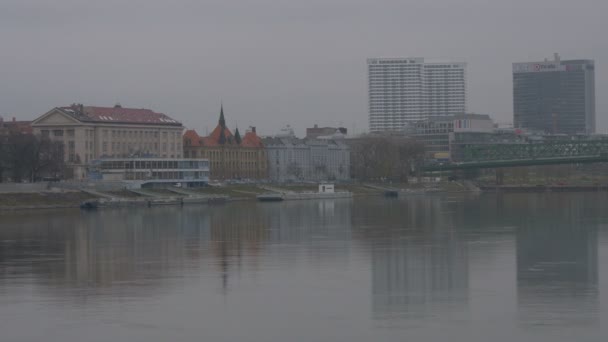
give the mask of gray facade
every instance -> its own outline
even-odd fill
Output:
[[[494,129],[493,123],[489,115],[468,113],[464,114],[444,116],[435,116],[419,121],[407,125],[404,130],[405,135],[418,141],[424,145],[427,158],[443,159],[448,158],[450,150],[450,136],[455,132],[492,132]]]
[[[523,128],[555,134],[590,134],[595,133],[595,93],[594,60],[561,60],[557,54],[555,60],[539,62],[513,64],[513,86],[514,124],[515,128]]]
[[[265,138],[263,142],[267,152],[268,160],[268,170],[269,178],[274,181],[317,181],[350,180],[350,147],[340,140],[299,139],[294,137],[275,137],[273,138]]]

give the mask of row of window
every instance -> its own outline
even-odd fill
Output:
[[[211,160],[211,167],[214,169],[227,168],[225,167],[232,168],[236,168],[253,169],[258,167],[258,163],[257,162],[245,161],[223,161]],[[264,163],[261,163],[262,168],[264,165]]]
[[[155,171],[153,172],[128,172],[124,175],[126,180],[146,180],[150,179],[171,180],[180,180],[184,179],[187,180],[206,179],[210,176],[208,171],[179,172],[177,171]]]
[[[159,131],[137,130],[111,130],[111,136],[114,138],[120,138],[143,139],[155,139],[159,138]],[[180,132],[171,132],[163,131],[161,136],[163,140],[170,139],[180,139],[181,137]],[[110,130],[103,130],[101,135],[105,138],[109,137]]]
[[[156,139],[160,136],[158,131],[128,130],[111,130],[104,129],[102,132],[102,136],[106,141],[109,137],[111,132],[112,138],[147,139]],[[48,130],[41,130],[41,135],[45,137],[51,137],[51,133],[53,137],[75,137],[75,129],[60,129]],[[173,139],[181,139],[181,132],[170,132],[164,131],[162,134],[162,140]],[[87,139],[94,140],[94,130],[88,129],[84,130],[86,140]]]
[[[209,166],[209,162],[205,160],[178,160],[180,161],[172,160],[129,160],[125,161],[115,160],[103,160],[99,167],[102,170],[139,169],[150,169],[154,170],[165,169],[195,169],[204,168]]]
[[[254,160],[257,159],[261,150],[252,151],[234,150],[213,150],[197,149],[193,149],[189,151],[185,151],[186,154],[195,157],[209,157],[215,159],[223,158],[244,159]]]
[[[382,97],[391,98],[400,98],[407,97],[415,99],[435,98],[439,96],[448,97],[466,97],[466,90],[440,90],[434,89],[423,92],[416,94],[410,91],[405,91],[402,89],[392,89],[384,88],[382,89],[371,89],[369,93],[370,96]]]

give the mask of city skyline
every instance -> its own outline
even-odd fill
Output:
[[[608,101],[600,95],[608,88],[608,76],[601,67],[608,58],[608,50],[596,42],[603,40],[602,12],[608,4],[589,0],[573,4],[544,1],[487,4],[474,0],[460,2],[436,1],[431,4],[378,2],[311,1],[306,4],[287,4],[266,0],[256,5],[238,2],[209,1],[202,4],[180,1],[171,5],[153,1],[109,2],[85,4],[65,0],[53,2],[53,6],[22,1],[8,0],[3,3],[0,13],[0,38],[6,43],[0,70],[4,81],[0,86],[0,114],[6,118],[32,119],[51,107],[76,102],[102,106],[119,102],[128,107],[151,108],[166,113],[203,132],[213,124],[221,100],[231,115],[230,127],[255,125],[263,136],[272,134],[289,123],[302,135],[304,128],[316,123],[322,126],[344,126],[354,133],[367,130],[366,79],[366,59],[375,56],[426,56],[461,60],[468,64],[468,112],[489,113],[498,123],[513,122],[511,67],[512,62],[541,59],[555,51],[568,59],[595,59],[597,66],[597,132],[606,132]],[[419,14],[433,12],[433,21]],[[52,18],[70,17],[60,22]],[[577,21],[577,25],[559,24]]]

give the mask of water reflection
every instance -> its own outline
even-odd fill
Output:
[[[596,204],[584,199],[560,196],[551,198],[540,198],[529,202],[528,211],[517,231],[517,282],[519,313],[521,322],[528,325],[565,324],[592,323],[596,321],[599,304],[598,293],[598,250],[597,225],[586,220],[592,217],[592,209]]]
[[[438,236],[411,240],[404,242],[389,242],[382,248],[374,248],[372,255],[372,279],[373,311],[381,318],[388,316],[393,318],[405,314],[411,316],[418,316],[452,308],[458,310],[462,310],[462,305],[466,305],[468,297],[468,265],[466,244],[453,237],[444,237]],[[456,308],[453,304],[459,304]]]
[[[222,312],[214,298],[224,299],[225,319],[242,312],[257,314],[247,320],[263,323],[269,317],[300,314],[314,330],[329,329],[327,325],[356,321],[362,324],[349,324],[350,329],[402,328],[442,326],[446,329],[458,329],[465,320],[471,326],[483,330],[485,316],[496,315],[510,331],[518,327],[539,326],[597,326],[600,320],[598,226],[608,221],[603,215],[606,196],[598,194],[517,195],[469,197],[421,196],[395,200],[381,198],[273,203],[232,203],[224,206],[107,210],[94,212],[60,211],[50,213],[22,213],[3,215],[0,221],[0,318],[12,317],[12,311],[24,302],[42,303],[26,315],[51,315],[63,312],[66,301],[82,309],[113,302],[147,303],[169,297],[168,303],[197,301],[186,320],[199,313],[214,317]],[[108,307],[110,316],[125,308]],[[196,330],[198,322],[185,327]],[[209,303],[217,306],[207,310]]]
[[[35,215],[26,219],[18,216],[3,220],[0,232],[3,253],[0,261],[10,276],[1,278],[0,282],[15,279],[30,281],[29,277],[21,278],[24,274],[35,277],[34,283],[49,291],[56,291],[58,295],[77,297],[108,294],[128,297],[150,295],[149,291],[156,290],[173,274],[180,274],[185,267],[196,267],[196,264],[186,264],[196,255],[188,255],[185,247],[190,240],[196,240],[208,234],[208,218],[204,215],[190,216],[170,215],[171,209],[161,208],[157,210],[145,211],[113,210],[101,212],[85,213],[70,211],[58,216]],[[120,285],[120,291],[116,292],[116,285]]]
[[[344,249],[335,248],[335,241],[343,247],[349,239],[351,201],[320,201],[295,203],[260,205],[253,203],[238,203],[227,206],[170,208],[106,210],[94,212],[67,211],[50,216],[42,214],[28,215],[21,214],[5,216],[0,226],[0,284],[18,278],[29,281],[34,277],[36,284],[45,286],[47,290],[58,290],[68,296],[103,294],[103,289],[121,285],[121,292],[112,294],[126,297],[146,295],[146,291],[157,289],[168,280],[198,272],[214,271],[219,276],[221,288],[226,292],[229,288],[229,278],[238,274],[245,261],[248,268],[255,270],[261,251],[266,248],[266,254],[271,253],[274,245],[290,246],[288,251],[280,249],[275,253],[284,253],[282,263],[297,259],[297,251],[314,250],[313,258],[327,259],[337,255],[343,255]],[[61,287],[76,289],[76,291],[61,291]]]
[[[353,215],[356,227],[361,228],[361,233],[371,249],[372,310],[375,318],[383,320],[389,319],[418,318],[452,310],[457,311],[462,310],[466,307],[468,299],[468,283],[469,271],[467,245],[453,227],[450,218],[452,213],[448,203],[445,199],[429,197],[415,197],[405,201],[401,200],[368,202],[354,207]]]

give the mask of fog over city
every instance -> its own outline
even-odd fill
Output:
[[[306,1],[248,0],[128,0],[83,1],[79,0],[2,0],[0,6],[0,116],[33,119],[54,107],[79,102],[89,105],[110,106],[119,101],[124,107],[142,107],[165,113],[202,133],[215,128],[221,101],[224,105],[228,127],[256,125],[260,134],[273,134],[286,124],[291,124],[299,135],[311,125],[341,125],[356,133],[368,129],[366,59],[370,57],[419,57],[447,59],[468,62],[468,111],[489,114],[499,123],[512,122],[512,63],[542,60],[557,52],[565,59],[595,59],[597,133],[605,133],[608,127],[608,98],[604,95],[608,87],[608,46],[606,42],[608,1],[602,0],[519,0],[503,1],[481,0],[310,0]]]

